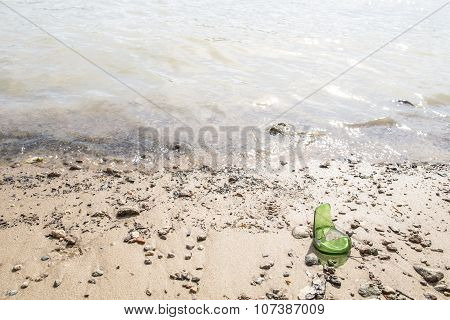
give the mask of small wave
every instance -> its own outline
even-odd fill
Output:
[[[426,97],[423,99],[425,103],[426,104],[432,106],[450,106],[450,96],[449,94],[439,93],[440,94],[436,94]]]
[[[380,127],[378,126],[387,127],[391,127],[397,125],[397,122],[393,119],[389,117],[384,117],[379,119],[371,120],[366,122],[356,123],[348,123],[344,124],[345,127],[350,128],[361,128]]]

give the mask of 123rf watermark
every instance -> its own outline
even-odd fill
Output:
[[[248,169],[257,169],[263,167],[267,170],[278,170],[283,167],[293,170],[300,167],[306,167],[306,163],[304,151],[305,146],[312,141],[307,128],[298,129],[291,125],[280,123],[264,129],[254,126],[205,126],[197,128],[187,127],[139,127],[138,132],[138,146],[136,161],[140,161],[161,167],[177,167],[183,165],[207,164],[213,167],[222,166],[237,166]]]

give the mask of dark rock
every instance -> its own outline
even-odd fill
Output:
[[[137,208],[129,207],[123,207],[118,209],[116,216],[119,218],[126,218],[136,216],[140,214],[140,212]]]
[[[421,275],[423,279],[427,281],[429,283],[436,283],[443,279],[444,275],[441,271],[425,267],[419,264],[416,264],[413,266],[416,272]]]

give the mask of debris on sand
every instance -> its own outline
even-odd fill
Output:
[[[326,283],[325,276],[322,274],[318,274],[311,280],[311,285],[306,287],[302,289],[298,296],[298,299],[305,300],[303,299],[310,300],[320,300],[324,298],[325,294],[326,287]]]

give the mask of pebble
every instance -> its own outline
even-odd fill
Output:
[[[359,253],[360,251],[361,256],[367,256],[371,255],[376,256],[378,255],[378,250],[375,248],[368,246],[363,246],[359,248]]]
[[[137,216],[141,213],[139,211],[137,208],[129,207],[123,207],[119,209],[116,214],[116,217],[121,218],[126,218],[130,217]]]
[[[155,251],[156,249],[156,247],[152,245],[148,244],[144,246],[143,249],[145,252],[151,251]]]
[[[149,259],[145,259],[144,262],[145,265],[151,265],[152,263],[153,262]]]
[[[184,258],[186,260],[190,260],[192,257],[192,252],[190,252],[186,254]]]
[[[66,238],[64,237],[66,237],[66,232],[64,230],[60,229],[55,229],[57,230],[52,230],[51,232],[51,236],[56,239]]]
[[[172,252],[170,252],[167,254],[167,258],[174,258],[175,256],[176,255]]]
[[[75,245],[77,241],[77,239],[75,237],[71,236],[66,236],[65,239],[68,245]]]
[[[273,261],[269,261],[269,262],[264,263],[260,265],[260,269],[267,270],[268,270],[272,267],[274,266],[274,262]]]
[[[195,248],[195,246],[196,245],[192,244],[188,243],[190,244],[186,244],[186,249],[191,250]]]
[[[367,282],[367,283],[362,284],[359,289],[358,292],[362,297],[378,296],[382,293],[381,291],[376,284],[371,282]]]
[[[82,167],[78,165],[74,164],[70,166],[69,169],[69,170],[73,171],[82,170]]]
[[[41,261],[46,261],[50,259],[51,258],[47,255],[45,255],[41,257]]]
[[[61,176],[61,174],[57,172],[51,172],[47,174],[47,177],[50,178],[56,178]]]
[[[305,264],[308,266],[318,265],[319,264],[319,260],[316,254],[312,253],[311,253],[305,256]]]
[[[22,269],[23,266],[20,264],[13,266],[12,271],[12,272],[16,272]]]
[[[6,293],[6,296],[15,296],[17,294],[17,290],[10,289],[10,291],[9,289]]]
[[[293,237],[297,239],[308,238],[310,237],[308,229],[306,226],[297,226],[293,228],[292,233]]]
[[[398,249],[392,244],[388,244],[387,246],[386,244],[386,249],[391,252],[398,252]]]
[[[43,162],[45,160],[41,157],[32,157],[30,158],[25,161],[27,164],[31,164]]]
[[[140,235],[141,234],[137,231],[132,231],[130,234],[133,240],[134,239],[135,239],[139,237]]]
[[[149,290],[151,289],[146,289],[145,293],[147,296],[151,296],[152,294],[153,293]]]
[[[197,242],[201,242],[206,240],[207,238],[207,237],[206,233],[202,233],[198,235],[197,238]]]
[[[450,292],[450,285],[449,283],[441,282],[437,284],[434,287],[435,290],[442,293],[447,296],[449,296]]]
[[[29,286],[29,282],[28,281],[24,281],[21,285],[21,289],[25,289]]]
[[[60,286],[62,282],[61,280],[55,280],[53,284],[53,287],[56,288]]]
[[[100,277],[104,275],[104,271],[100,269],[96,269],[93,273],[92,271],[92,276],[95,277]]]
[[[428,293],[424,293],[424,297],[429,300],[437,300],[437,298],[434,294]]]
[[[202,245],[200,245],[196,248],[200,251],[203,251],[204,250],[204,246]]]
[[[444,278],[444,274],[440,271],[438,270],[425,267],[419,264],[415,264],[413,267],[416,272],[425,280],[429,283],[436,283],[443,279]]]

